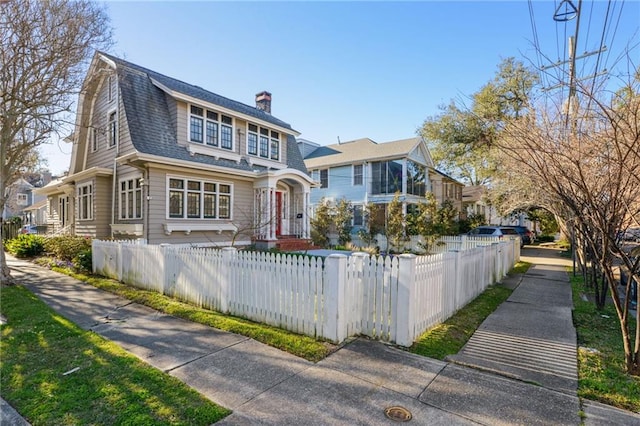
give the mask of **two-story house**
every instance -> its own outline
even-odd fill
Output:
[[[307,210],[312,184],[294,138],[300,134],[288,124],[271,114],[271,94],[263,91],[256,96],[256,106],[250,106],[104,53],[96,52],[82,86],[78,102],[69,175],[39,190],[48,196],[50,228],[93,237],[144,238],[150,243],[164,243],[210,245],[243,245],[257,242],[273,247],[279,236],[292,235],[307,239],[310,234]]]
[[[356,229],[363,225],[363,208],[368,202],[384,206],[379,210],[382,215],[386,206],[399,191],[405,214],[412,205],[425,201],[426,192],[434,192],[439,205],[446,199],[456,200],[454,204],[461,211],[461,189],[463,185],[434,169],[434,164],[425,141],[420,136],[386,143],[379,143],[367,138],[325,146],[302,139],[298,140],[300,151],[305,153],[304,160],[315,181],[320,182],[320,186],[313,189],[311,193],[311,204],[315,205],[323,198],[331,202],[345,197],[353,206],[353,224]]]

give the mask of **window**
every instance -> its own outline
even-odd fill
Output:
[[[354,205],[353,208],[353,226],[363,226],[364,224],[363,206],[361,205]]]
[[[363,166],[364,165],[360,164],[358,165],[354,165],[353,168],[353,185],[356,186],[361,186],[363,183]]]
[[[408,159],[407,164],[407,194],[411,194],[424,197],[426,193],[427,178],[426,167]]]
[[[92,127],[91,130],[90,139],[91,137],[91,152],[96,152],[98,149],[97,136],[98,132],[97,129]]]
[[[248,123],[247,148],[247,153],[251,155],[259,156],[261,157],[278,161],[280,157],[280,136],[279,132],[274,131]]]
[[[227,219],[231,218],[231,200],[232,186],[229,184],[223,184],[215,182],[199,180],[178,178],[169,178],[169,198],[168,213],[170,218],[218,219]]]
[[[271,131],[271,149],[270,158],[274,160],[279,160],[279,150],[280,144],[279,133],[274,131]]]
[[[142,190],[139,177],[134,179],[124,180],[120,181],[120,219],[140,219],[142,216]]]
[[[78,194],[78,220],[93,220],[93,183],[89,183],[79,186],[77,190]]]
[[[108,79],[107,83],[108,87],[107,89],[108,91],[108,100],[109,102],[113,101],[114,97],[114,90],[113,83],[114,81],[113,76],[109,76]]]
[[[109,146],[110,148],[116,146],[117,142],[117,121],[116,112],[114,111],[109,114],[108,124],[109,134]]]
[[[320,176],[321,188],[328,188],[329,184],[328,173],[328,169],[322,169],[324,170],[320,170]]]
[[[233,149],[233,118],[225,115],[193,105],[191,105],[189,119],[189,141],[215,147],[221,147],[229,150]]]
[[[28,197],[26,193],[18,193],[17,196],[17,205],[22,206],[26,206],[28,203]]]
[[[258,155],[258,126],[252,124],[248,124],[247,148],[248,154],[253,155]]]
[[[393,194],[398,191],[402,191],[402,184],[403,180],[402,169],[402,160],[393,160],[391,161],[377,162],[371,163],[372,191],[373,194]]]

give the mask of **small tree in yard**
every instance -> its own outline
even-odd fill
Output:
[[[333,222],[332,215],[332,209],[324,197],[319,200],[313,216],[310,221],[311,227],[311,237],[314,244],[321,247],[329,247],[329,233]]]
[[[378,215],[380,211],[380,206],[377,204],[369,203],[363,207],[363,218],[364,224],[363,228],[358,231],[358,236],[366,246],[372,246],[377,243],[375,238],[384,228],[384,224],[378,221]]]
[[[402,243],[405,239],[405,218],[403,213],[402,204],[399,198],[401,193],[397,192],[392,200],[388,205],[386,221],[385,234],[387,241],[387,251],[389,252],[393,246],[396,250],[402,251],[403,247]]]
[[[338,202],[333,213],[333,222],[338,233],[338,244],[342,246],[351,241],[352,218],[353,218],[352,206],[350,202],[344,198],[341,198]]]
[[[37,147],[48,141],[50,137],[70,122],[69,116],[76,97],[79,92],[88,62],[95,49],[104,48],[110,44],[111,32],[104,7],[88,0],[51,0],[45,1],[14,0],[0,2],[0,95],[2,99],[0,108],[0,212],[4,207],[7,198],[4,189],[10,186],[26,168],[32,167],[38,157]],[[0,284],[11,283],[10,271],[7,266],[3,248],[0,247]]]
[[[630,316],[631,278],[622,291],[618,290],[618,281],[614,275],[616,262],[629,270],[631,276],[640,282],[640,257],[635,257],[625,249],[618,232],[637,225],[640,213],[640,74],[634,66],[629,78],[616,93],[606,93],[593,90],[597,86],[577,84],[576,95],[572,100],[571,117],[562,108],[546,103],[530,113],[508,123],[498,141],[504,167],[515,180],[528,182],[528,187],[537,189],[536,199],[539,205],[554,213],[565,229],[574,229],[574,243],[580,255],[583,274],[590,275],[598,307],[603,307],[608,294],[614,304],[620,324],[627,373],[640,375],[640,319]],[[630,321],[635,321],[635,333],[631,332]]]

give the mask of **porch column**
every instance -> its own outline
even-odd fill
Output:
[[[310,192],[306,189],[303,194],[303,213],[302,230],[302,234],[303,238],[310,238],[310,217],[309,212],[310,196]]]
[[[276,193],[274,188],[269,188],[269,193],[270,205],[269,212],[270,216],[269,227],[269,240],[276,240],[276,221],[278,220],[277,215],[276,197]]]

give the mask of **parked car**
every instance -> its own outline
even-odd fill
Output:
[[[535,240],[535,236],[533,232],[529,230],[526,226],[513,226],[520,235],[524,244],[529,245],[527,244],[532,244]]]
[[[640,228],[629,228],[621,234],[622,239],[626,241],[633,241],[640,242]]]
[[[24,234],[37,234],[37,226],[35,225],[24,225],[21,230],[21,233]]]
[[[501,238],[506,237],[512,236],[516,236],[520,237],[519,233],[515,227],[507,226],[480,226],[475,228],[468,232],[468,235],[477,236],[496,236]],[[520,238],[520,245],[521,247],[525,244],[522,238]]]

